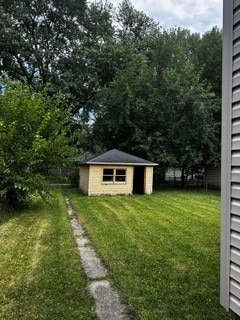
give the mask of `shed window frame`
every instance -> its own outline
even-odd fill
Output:
[[[127,182],[127,170],[126,168],[118,167],[104,167],[102,171],[102,183],[105,184],[126,184]]]

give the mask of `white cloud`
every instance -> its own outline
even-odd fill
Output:
[[[222,0],[162,0],[132,0],[131,2],[136,9],[145,12],[149,16],[153,18],[159,22],[163,27],[167,28],[171,28],[176,26],[181,27],[187,28],[193,31],[202,33],[210,29],[216,25],[221,28],[222,24]],[[119,0],[109,0],[116,7],[121,1]]]

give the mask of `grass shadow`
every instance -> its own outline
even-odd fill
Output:
[[[29,202],[25,204],[25,205],[18,209],[15,209],[9,208],[5,206],[0,212],[0,226],[9,221],[14,219],[19,218],[24,215],[33,212],[37,212],[41,211],[42,208],[49,203],[51,202],[45,201],[43,199],[35,197]]]

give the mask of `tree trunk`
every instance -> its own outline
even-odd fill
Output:
[[[185,188],[185,177],[184,172],[185,174],[185,169],[186,168],[182,167],[181,172],[181,187],[182,189]]]
[[[16,190],[13,188],[12,188],[7,192],[6,197],[6,201],[9,208],[17,209],[19,206],[19,200],[17,196]]]

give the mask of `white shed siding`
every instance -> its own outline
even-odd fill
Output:
[[[133,166],[114,166],[108,165],[104,166],[100,165],[90,165],[89,176],[89,187],[88,194],[91,195],[113,195],[124,194],[129,195],[127,194],[132,194],[133,186]],[[103,168],[113,168],[126,169],[126,182],[120,183],[114,183],[104,182],[102,181],[103,173]]]
[[[79,169],[79,187],[84,193],[88,194],[89,180],[89,167],[87,166],[81,166]]]
[[[146,167],[145,170],[145,182],[144,180],[145,185],[144,190],[145,188],[144,193],[148,195],[152,193],[153,189],[153,167]]]
[[[223,105],[222,117],[223,121],[222,128],[222,218],[221,241],[221,303],[227,310],[230,309],[240,316],[240,0],[224,0],[223,57]]]

